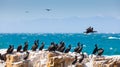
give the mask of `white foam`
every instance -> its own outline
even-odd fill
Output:
[[[116,37],[114,37],[110,36],[110,37],[107,38],[110,39],[120,39],[120,38]]]
[[[108,49],[113,50],[113,48],[111,47]]]

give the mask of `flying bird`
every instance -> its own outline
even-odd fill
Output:
[[[29,11],[25,11],[25,13],[29,13]]]
[[[51,11],[51,9],[44,9],[47,11]]]
[[[84,33],[88,34],[89,33],[94,33],[98,31],[94,31],[93,27],[90,26],[89,29],[88,27]]]

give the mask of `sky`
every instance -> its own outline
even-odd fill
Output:
[[[0,33],[81,33],[83,32],[90,26],[94,27],[95,30],[99,32],[97,33],[120,33],[120,0],[0,0]],[[47,9],[50,9],[50,11],[45,10]]]

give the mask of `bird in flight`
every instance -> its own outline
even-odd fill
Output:
[[[47,11],[51,11],[51,9],[44,9]]]
[[[25,13],[29,13],[29,11],[25,11]]]

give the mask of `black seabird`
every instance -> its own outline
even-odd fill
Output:
[[[58,46],[57,51],[61,51],[61,47],[62,49],[65,45],[65,44],[62,40]]]
[[[98,51],[98,56],[101,56],[103,54],[104,50],[105,49],[99,48]]]
[[[10,53],[10,49],[12,48],[12,45],[9,45],[9,48],[7,49],[7,53]]]
[[[45,42],[42,42],[40,47],[39,50],[42,50],[43,49],[45,44],[43,43]]]
[[[51,11],[51,9],[44,9],[47,11]]]
[[[26,42],[24,43],[23,52],[24,52],[28,50],[28,42]]]
[[[77,52],[80,47],[80,41],[79,43],[78,41],[77,46],[74,50],[74,52]]]
[[[89,34],[87,33],[93,33],[98,31],[94,31],[93,29],[94,28],[90,26],[90,27],[85,30],[87,31],[83,33]]]
[[[98,50],[98,47],[96,43],[95,46],[95,47],[92,54],[96,54]]]
[[[11,54],[12,53],[14,49],[14,45],[9,45],[9,48],[7,50],[7,54]]]
[[[10,48],[10,52],[11,54],[14,50],[14,46],[13,44],[11,50]]]
[[[55,43],[53,42],[51,42],[51,44],[48,49],[48,51],[55,51]]]
[[[20,52],[22,48],[22,45],[19,45],[17,48],[17,52]]]
[[[38,44],[36,40],[35,39],[34,44],[31,49],[33,50],[31,51],[36,51],[37,47],[38,49]]]
[[[29,56],[29,52],[27,51],[25,56],[24,59],[25,61]]]
[[[77,64],[77,56],[75,56],[75,58],[73,62],[72,61],[73,66],[76,62]]]
[[[58,44],[55,44],[55,50],[57,50],[58,46]]]
[[[83,44],[82,43],[80,47],[77,51],[77,53],[80,53],[81,52],[83,48]]]
[[[65,53],[68,53],[71,49],[71,45],[69,45],[67,49],[66,48]]]
[[[7,58],[6,57],[7,54],[6,53],[4,54],[0,54],[0,60],[2,60],[6,61]]]
[[[61,46],[60,52],[64,52],[65,48],[65,46],[63,46],[62,48]]]
[[[84,58],[84,54],[82,52],[81,56],[83,56],[79,59],[79,63],[81,63],[82,62]]]
[[[39,46],[39,40],[36,40],[36,42]]]

